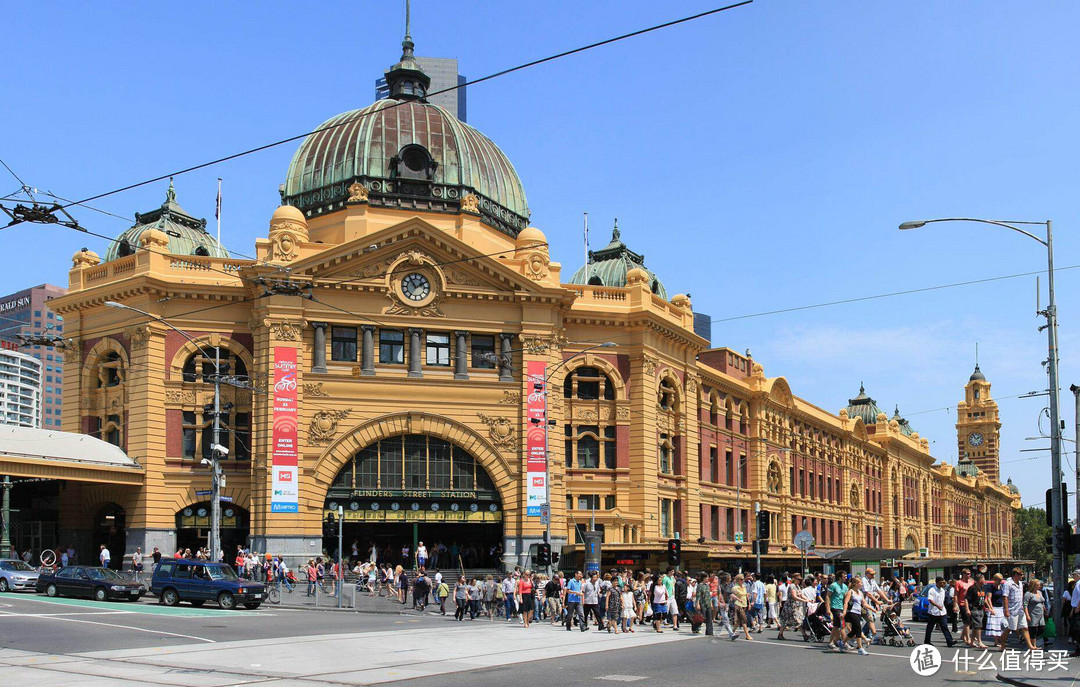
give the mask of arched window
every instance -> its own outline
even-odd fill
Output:
[[[123,381],[124,372],[122,359],[117,351],[110,351],[101,358],[98,364],[97,383],[97,388],[112,387],[119,386]]]
[[[411,434],[395,436],[378,441],[360,450],[341,470],[330,487],[331,493],[349,496],[351,490],[377,489],[389,492],[395,497],[399,491],[407,491],[413,494],[428,491],[448,492],[475,491],[479,500],[498,500],[498,493],[488,473],[467,451],[443,439],[424,435]],[[457,495],[429,494],[431,498],[453,498]]]
[[[584,366],[569,372],[564,380],[564,396],[567,402],[565,417],[576,419],[564,425],[565,437],[565,459],[567,468],[601,469],[615,469],[618,464],[617,451],[616,402],[615,386],[607,374],[596,367]]]
[[[583,400],[615,400],[615,388],[609,378],[596,367],[579,367],[567,375],[564,384],[564,398],[570,399],[575,398]]]
[[[125,447],[125,418],[122,409],[127,406],[125,361],[121,353],[122,349],[119,343],[112,339],[103,339],[99,353],[91,353],[88,357],[83,378],[89,388],[90,401],[87,420],[89,434],[121,448]]]
[[[215,361],[220,360],[221,374],[242,381],[247,380],[248,372],[246,364],[238,354],[226,346],[203,346],[187,356],[180,375],[185,398],[195,401],[182,407],[182,441],[183,457],[190,459],[211,459],[214,426],[213,405]],[[251,430],[252,392],[224,382],[220,387],[221,403],[219,443],[228,449],[228,455],[221,458],[228,460],[250,460],[252,447]]]
[[[662,410],[671,411],[676,410],[677,392],[673,382],[666,378],[661,381],[658,392],[658,405]]]

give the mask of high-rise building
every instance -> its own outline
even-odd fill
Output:
[[[42,284],[0,298],[0,340],[3,344],[0,348],[11,350],[17,349],[37,359],[41,364],[41,377],[40,402],[38,406],[38,424],[33,426],[59,429],[61,424],[63,356],[56,348],[39,344],[21,346],[20,336],[47,334],[63,335],[63,318],[53,313],[47,304],[50,299],[66,294],[65,288],[49,284]]]
[[[428,90],[428,101],[445,109],[455,115],[457,119],[463,122],[467,121],[466,77],[458,73],[458,60],[454,58],[438,58],[416,57],[419,66],[431,80]],[[390,93],[385,76],[377,79],[375,83],[376,89],[375,96],[377,100],[388,98]],[[442,93],[436,92],[457,87],[461,87]]]
[[[34,356],[11,350],[0,350],[0,424],[13,425],[35,428],[40,428],[42,419],[42,365]]]

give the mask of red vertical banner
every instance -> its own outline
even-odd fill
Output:
[[[547,390],[547,363],[542,361],[528,361],[526,365],[527,390],[526,413],[526,516],[541,517],[541,506],[547,503],[547,434],[548,430],[546,394]]]
[[[297,371],[296,349],[292,347],[274,347],[274,386],[272,428],[272,486],[271,513],[298,513],[298,457],[297,434],[298,418],[297,395]]]

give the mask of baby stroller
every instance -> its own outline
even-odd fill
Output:
[[[808,632],[806,641],[822,642],[829,638],[832,631],[831,620],[821,612],[825,609],[825,603],[809,603],[806,617],[804,621],[804,626]]]
[[[874,643],[883,645],[886,644],[896,647],[905,646],[915,646],[915,641],[911,636],[909,631],[901,623],[890,610],[882,613],[880,618],[882,625],[879,635],[874,638]]]

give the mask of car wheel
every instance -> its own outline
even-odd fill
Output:
[[[167,589],[162,592],[161,601],[165,606],[177,606],[179,602],[179,598],[175,589]]]
[[[222,609],[229,610],[235,609],[236,604],[235,597],[229,592],[223,592],[219,595],[218,600],[219,605]]]
[[[55,584],[48,584],[45,591],[46,591],[47,596],[51,597],[55,597],[59,596],[57,588]]]
[[[253,610],[258,608],[261,604],[261,602],[247,602],[249,603],[244,603],[245,608]]]
[[[0,578],[0,592],[6,593],[10,590],[9,583],[6,578]]]
[[[205,600],[192,600],[189,602],[191,606],[196,607],[201,607],[205,604]]]
[[[102,587],[97,587],[94,591],[93,597],[97,601],[108,601],[108,594],[106,589]]]

